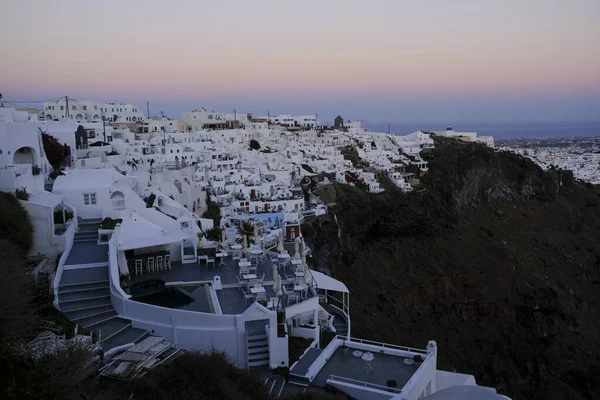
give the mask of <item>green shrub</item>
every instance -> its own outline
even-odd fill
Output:
[[[63,221],[63,214],[62,210],[58,210],[54,211],[54,223],[57,224],[61,224],[74,218],[74,214],[73,212],[69,210],[65,210],[65,215],[66,221]]]
[[[15,192],[16,198],[20,200],[26,201],[29,199],[30,195],[27,191],[26,188],[17,188]]]
[[[148,208],[152,208],[154,204],[156,197],[157,196],[153,193],[151,193],[146,199],[146,207]]]
[[[33,244],[33,227],[28,213],[18,200],[16,196],[11,193],[5,192],[0,192],[0,238],[11,242],[17,246],[22,254],[28,254]]]
[[[397,382],[394,380],[387,380],[386,385],[387,386],[392,388],[396,388],[397,386]]]
[[[101,229],[112,230],[114,229],[116,225],[122,223],[123,219],[112,219],[108,217],[106,217],[101,223]]]
[[[41,168],[39,166],[35,165],[33,165],[32,168],[32,174],[35,175],[39,175],[41,172]]]

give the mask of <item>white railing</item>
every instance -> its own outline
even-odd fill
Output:
[[[327,303],[338,310],[343,314],[346,319],[347,327],[348,325],[347,331],[349,336],[351,333],[351,322],[349,312],[349,305],[344,303],[344,302],[328,294],[325,298]],[[335,305],[331,304],[330,300],[334,300],[336,302],[341,305],[341,308]]]
[[[412,353],[423,354],[427,355],[428,354],[427,350],[408,347],[391,344],[380,342],[363,339],[348,337],[347,340],[351,342],[374,346],[391,349],[395,350],[399,350]]]
[[[433,366],[433,375],[437,367],[435,358],[429,354],[419,366],[409,379],[405,384],[402,389],[406,393],[410,393],[410,392],[414,385],[425,373],[425,369]]]
[[[65,241],[65,249],[60,257],[53,283],[53,290],[54,296],[53,303],[56,309],[60,310],[58,298],[58,289],[64,268],[64,265],[69,255],[73,245],[74,241],[74,233],[78,230],[78,226],[76,214],[73,221],[67,228],[64,235]]]
[[[319,355],[311,365],[308,369],[306,375],[311,383],[313,380],[325,364],[341,344],[346,339],[340,336],[336,336],[326,347]]]
[[[375,389],[379,391],[391,392],[397,394],[402,393],[402,389],[394,388],[390,387],[357,380],[336,375],[330,375],[328,381],[334,382],[348,383],[354,386],[361,387],[365,389]]]

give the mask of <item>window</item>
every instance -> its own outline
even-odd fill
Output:
[[[94,105],[94,110],[97,110],[98,109],[97,105]]]
[[[60,108],[60,110],[64,110],[64,106],[61,105]]]
[[[74,110],[76,110],[76,106],[73,105],[72,108],[72,110],[76,111]]]
[[[84,195],[83,193],[84,201],[84,205],[96,205],[96,193],[85,193]]]
[[[84,111],[87,110],[87,106],[83,105],[85,106],[82,106],[82,108]]]

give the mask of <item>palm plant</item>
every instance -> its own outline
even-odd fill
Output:
[[[247,221],[243,221],[237,228],[237,232],[240,236],[245,237],[246,237],[247,241],[248,244],[253,243],[254,229],[254,227],[252,223]]]

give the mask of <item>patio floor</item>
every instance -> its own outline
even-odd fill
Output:
[[[403,357],[373,353],[374,359],[371,363],[372,370],[367,373],[364,367],[366,362],[359,357],[355,357],[352,353],[355,350],[351,348],[346,352],[338,348],[322,368],[313,381],[313,385],[324,387],[328,378],[333,375],[384,386],[388,380],[395,380],[397,383],[397,388],[402,388],[414,374],[418,367],[417,365],[405,365]]]

